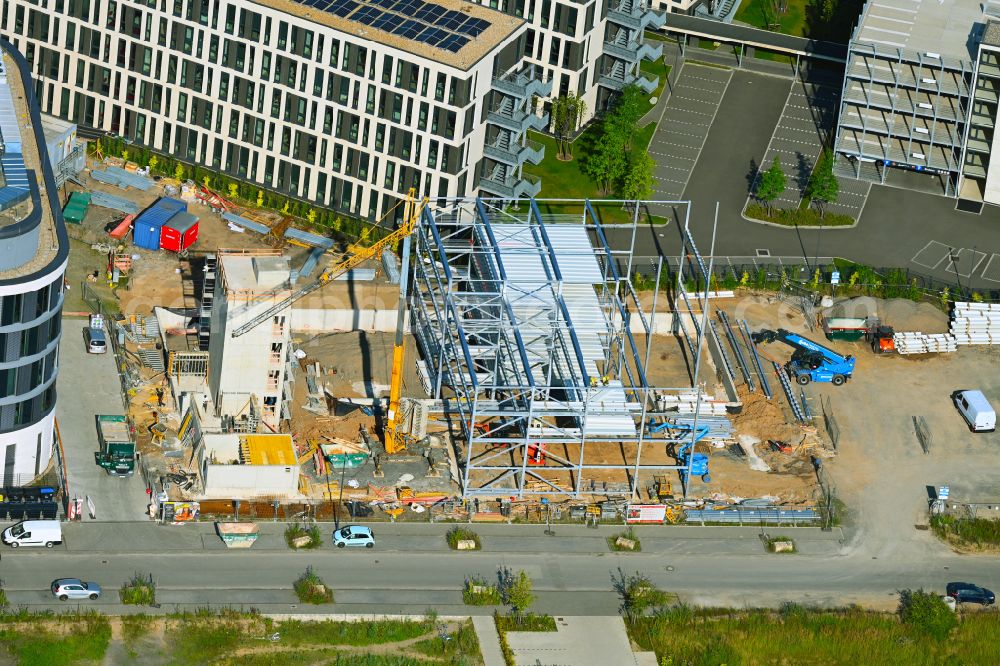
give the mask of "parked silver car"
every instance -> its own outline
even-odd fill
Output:
[[[51,591],[54,596],[63,601],[71,599],[87,599],[94,600],[98,599],[101,594],[101,588],[96,582],[84,582],[79,579],[69,578],[64,578],[53,581],[51,587]]]

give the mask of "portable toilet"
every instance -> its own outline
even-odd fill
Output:
[[[160,238],[160,248],[168,250],[178,252],[188,249],[198,238],[199,224],[198,218],[187,212],[180,212],[172,217],[162,226]]]
[[[161,231],[164,224],[180,212],[186,211],[186,202],[164,196],[140,214],[133,222],[133,241],[136,246],[152,250],[158,250],[160,246]]]

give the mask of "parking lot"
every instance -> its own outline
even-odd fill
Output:
[[[690,63],[684,63],[655,134],[650,143],[649,152],[656,162],[654,198],[666,200],[680,200],[696,164],[732,75],[732,70],[711,67]]]
[[[87,353],[83,341],[83,331],[86,325],[86,320],[64,319],[61,345],[58,389],[57,419],[65,453],[70,498],[91,498],[96,510],[96,519],[104,521],[131,521],[146,518],[145,510],[148,502],[143,481],[139,475],[123,478],[108,476],[103,469],[96,465],[94,455],[98,448],[95,414],[123,414],[123,409],[114,357],[111,353],[96,355]],[[90,520],[84,503],[84,520]]]
[[[786,178],[786,189],[775,202],[778,207],[796,208],[805,195],[810,175],[817,159],[833,129],[838,109],[841,82],[829,72],[812,73],[808,78],[792,80],[780,119],[775,127],[765,155],[760,165],[761,169],[768,169],[776,155],[779,160]],[[826,208],[831,212],[849,215],[856,218],[860,215],[870,188],[870,183],[852,179],[841,179],[838,200]]]

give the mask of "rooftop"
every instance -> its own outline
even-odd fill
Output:
[[[260,250],[256,251],[239,251],[231,252],[219,250],[219,264],[226,289],[231,292],[243,292],[256,293],[270,291],[283,285],[290,279],[290,266],[288,257],[281,256],[279,251]]]
[[[342,0],[256,0],[262,4],[340,31],[402,50],[421,57],[466,71],[511,35],[524,21],[518,18],[463,0]]]
[[[927,54],[937,54],[946,58],[970,62],[974,59],[982,24],[986,21],[981,0],[876,0],[868,0],[854,36],[854,41],[872,44],[881,52],[893,51],[897,48]]]
[[[3,181],[0,193],[8,205],[0,206],[0,235],[13,250],[0,259],[0,280],[24,277],[48,266],[59,255],[59,240],[50,206],[41,204],[49,202],[43,179],[43,160],[47,160],[44,144],[40,153],[36,132],[31,120],[25,83],[21,78],[21,72],[14,59],[5,49],[0,60],[0,131],[4,147],[2,159]]]
[[[285,434],[252,434],[248,435],[232,434],[204,434],[206,453],[213,464],[235,464],[265,466],[298,466],[291,435]]]

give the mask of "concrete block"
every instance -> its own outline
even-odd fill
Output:
[[[457,550],[476,550],[476,542],[473,540],[458,540],[457,543]]]
[[[304,535],[299,537],[292,539],[291,543],[294,548],[302,548],[310,544],[311,540],[311,536],[307,535]]]
[[[628,550],[634,550],[637,544],[635,540],[630,539],[623,537],[618,537],[615,542],[615,545],[620,548]]]

